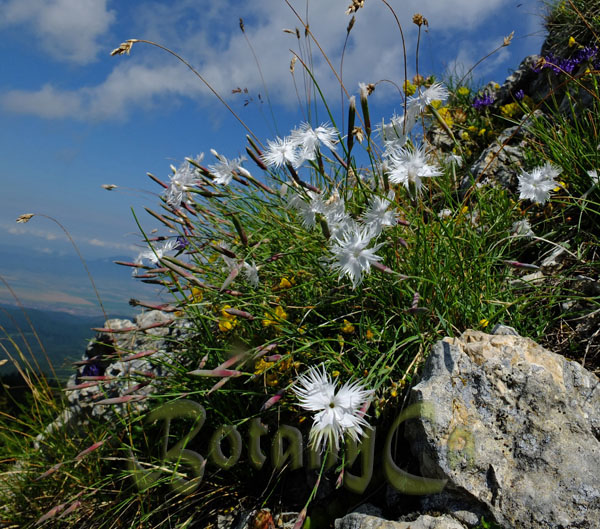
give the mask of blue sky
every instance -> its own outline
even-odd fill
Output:
[[[259,2],[188,0],[119,2],[112,0],[0,0],[0,52],[3,56],[0,83],[0,173],[3,187],[0,196],[0,242],[3,248],[20,248],[43,272],[46,257],[73,254],[61,230],[45,218],[35,218],[27,224],[15,224],[16,216],[33,211],[53,216],[67,227],[87,259],[137,255],[141,239],[131,212],[133,207],[147,230],[156,226],[142,207],[158,208],[158,187],[145,176],[149,171],[166,181],[170,164],[179,165],[184,158],[214,149],[230,158],[244,153],[245,130],[191,72],[167,54],[151,46],[136,43],[130,56],[110,57],[110,51],[129,38],[150,39],[173,49],[192,63],[262,140],[287,133],[304,119],[289,72],[290,48],[307,57],[306,41],[282,30],[303,27],[284,0],[263,0]],[[420,12],[429,20],[429,30],[421,36],[419,71],[425,75],[464,71],[498,45],[514,29],[514,41],[475,70],[473,82],[501,81],[527,55],[539,52],[543,37],[542,21],[543,5],[539,0],[389,0],[401,21],[407,43],[409,77],[415,74],[416,27],[411,21],[413,13]],[[404,64],[398,28],[385,5],[377,0],[366,0],[365,7],[357,12],[344,60],[343,78],[348,91],[358,94],[358,82],[374,82],[383,78],[402,84]],[[344,15],[350,0],[289,0],[299,14],[309,21],[311,30],[337,69],[350,16]],[[315,74],[331,105],[340,108],[340,89],[315,44],[311,46]],[[371,113],[376,117],[388,117],[403,106],[391,85],[380,84],[371,99]],[[246,33],[258,58],[267,90],[263,85],[251,51],[238,25],[242,16]],[[115,184],[120,188],[107,193],[100,185]],[[276,120],[275,127],[266,99],[267,91]],[[248,88],[248,95],[231,93],[237,88]],[[297,66],[296,77],[301,86],[302,78]],[[23,282],[23,276],[14,275],[14,281]]]

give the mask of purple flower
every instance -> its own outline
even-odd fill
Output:
[[[182,251],[189,245],[189,241],[183,236],[178,236],[176,239],[176,243],[174,247],[174,249],[178,251]]]
[[[524,93],[523,89],[519,89],[516,93],[515,91],[514,97],[519,101],[523,99],[525,94]]]
[[[100,365],[95,363],[90,363],[92,364],[87,364],[84,366],[82,371],[81,376],[100,376],[102,375],[104,370]]]
[[[472,105],[476,110],[480,110],[484,108],[493,104],[495,100],[494,96],[493,95],[485,94],[484,96],[478,97],[475,98]]]
[[[596,57],[598,53],[598,46],[591,47],[587,46],[580,49],[570,58],[562,58],[550,53],[545,57],[541,65],[532,67],[534,71],[538,72],[545,68],[550,68],[555,74],[566,73],[571,74],[577,65]]]
[[[593,47],[587,46],[578,50],[573,58],[578,64],[589,60],[597,55],[598,49],[597,45]]]

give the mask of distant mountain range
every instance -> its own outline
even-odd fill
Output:
[[[0,376],[17,370],[10,356],[23,368],[28,364],[37,370],[35,363],[39,363],[39,369],[45,373],[51,373],[47,357],[59,377],[65,379],[75,371],[70,362],[81,359],[88,342],[95,334],[90,328],[103,325],[103,317],[75,316],[64,312],[39,310],[27,308],[24,313],[22,309],[6,305],[0,305],[0,361],[5,359],[9,361],[0,367]],[[46,353],[42,351],[38,338]]]
[[[0,263],[0,276],[9,284],[23,305],[44,310],[67,312],[73,314],[90,316],[102,313],[88,275],[76,253],[63,255],[32,250],[16,246],[3,245]],[[130,297],[146,300],[158,300],[158,291],[151,285],[147,285],[133,279],[129,268],[114,264],[114,260],[131,261],[133,256],[114,255],[106,258],[87,260],[87,266],[98,290],[108,316],[115,313],[130,314],[134,311],[128,304]],[[16,301],[4,283],[0,279],[0,302],[16,306]]]
[[[0,362],[8,357],[7,352],[23,366],[22,354],[33,365],[32,354],[42,370],[49,373],[49,366],[44,354],[27,319],[18,305],[28,307],[26,311],[51,363],[61,378],[65,378],[74,372],[71,362],[80,359],[85,350],[88,340],[94,337],[93,327],[103,327],[104,317],[86,271],[76,253],[61,255],[57,253],[47,253],[26,248],[3,244],[0,256]],[[108,318],[132,318],[139,310],[129,305],[130,297],[155,302],[160,300],[160,291],[152,285],[144,284],[132,278],[130,268],[114,265],[114,260],[131,261],[133,256],[114,255],[110,257],[87,260],[87,265],[102,300]],[[0,367],[0,375],[16,370],[11,360]],[[172,301],[170,294],[166,292],[163,301]],[[12,295],[11,288],[18,300]]]

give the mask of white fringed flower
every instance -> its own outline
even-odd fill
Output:
[[[256,288],[259,285],[258,268],[253,260],[251,265],[244,261],[243,265],[246,278],[251,285]]]
[[[408,109],[417,109],[418,114],[422,112],[434,101],[443,101],[448,97],[449,93],[447,89],[440,83],[434,83],[422,92],[421,91],[421,87],[418,87],[419,93],[408,100]]]
[[[423,145],[412,149],[404,147],[391,154],[387,160],[386,164],[389,170],[389,181],[398,184],[402,184],[410,191],[413,185],[418,195],[423,187],[422,178],[438,176],[442,173],[436,165],[429,164],[425,150]]]
[[[179,207],[182,202],[191,203],[187,198],[187,192],[189,188],[193,186],[198,178],[198,176],[196,168],[186,161],[178,169],[174,170],[174,174],[170,176],[170,182],[164,193],[167,204],[172,207]],[[196,163],[200,163],[202,160],[204,155],[203,153],[195,158]]]
[[[365,225],[370,227],[372,232],[375,236],[380,234],[384,226],[393,226],[397,224],[397,215],[393,210],[389,211],[388,210],[394,199],[394,192],[391,190],[388,194],[387,198],[382,198],[377,196],[373,196],[370,202],[369,207],[365,212],[362,218],[362,220]]]
[[[529,238],[535,236],[535,235],[529,222],[527,219],[522,219],[524,220],[515,221],[511,228],[511,233],[513,236]]]
[[[524,171],[519,175],[519,191],[521,199],[529,199],[538,204],[544,204],[549,198],[551,191],[558,186],[556,179],[563,169],[547,162],[543,166],[535,168],[530,172]]]
[[[390,150],[392,151],[403,147],[409,134],[418,121],[418,108],[414,107],[408,107],[406,115],[402,116],[393,115],[389,123],[382,122],[378,130],[381,138],[386,146],[386,151]]]
[[[288,206],[294,208],[300,215],[302,219],[302,223],[306,228],[313,229],[316,223],[316,214],[323,213],[325,205],[320,194],[309,190],[307,193],[309,200],[305,200],[301,195],[296,193],[292,197],[288,199]]]
[[[325,146],[334,151],[337,138],[337,130],[330,125],[322,124],[314,130],[309,123],[302,123],[300,127],[292,131],[290,136],[291,140],[300,150],[302,159],[307,160],[314,160],[321,145]]]
[[[357,382],[352,383],[347,382],[336,392],[336,384],[331,381],[323,364],[319,367],[314,367],[300,377],[292,389],[300,401],[300,406],[306,410],[316,412],[309,436],[309,440],[314,449],[320,448],[322,452],[327,446],[338,450],[340,446],[340,441],[346,434],[358,442],[364,434],[365,429],[370,427],[360,410],[372,393],[372,390],[367,390]]]
[[[334,270],[339,271],[340,276],[347,275],[350,279],[352,283],[353,289],[360,285],[363,279],[363,274],[369,273],[371,264],[380,261],[381,257],[374,254],[384,243],[377,244],[372,248],[367,248],[369,245],[373,236],[373,232],[369,226],[360,226],[355,224],[355,230],[343,232],[334,240],[330,250],[333,254],[330,267]]]
[[[297,148],[297,144],[289,137],[282,139],[277,137],[275,141],[267,140],[268,147],[263,154],[262,158],[265,164],[269,167],[273,167],[277,168],[289,164],[296,167],[302,162]]]
[[[175,239],[167,239],[167,240],[154,243],[149,249],[139,253],[134,262],[137,264],[144,264],[145,259],[154,265],[158,265],[159,261],[165,254],[167,252],[175,250],[180,243]],[[136,276],[139,270],[134,268],[133,275]]]
[[[234,172],[238,172],[242,169],[241,164],[246,158],[243,156],[229,160],[224,156],[211,149],[211,152],[217,159],[219,163],[211,165],[208,168],[211,173],[215,176],[214,183],[222,185],[228,185],[231,181],[234,175]]]

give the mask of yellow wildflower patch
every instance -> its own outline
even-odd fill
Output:
[[[229,305],[224,305],[221,311],[221,316],[219,319],[219,324],[218,324],[220,332],[227,332],[233,329],[238,323],[237,316],[229,314],[226,310],[232,307]]]
[[[479,321],[480,325],[485,328],[486,327],[489,325],[489,321],[488,320],[484,318]]]
[[[513,102],[502,106],[500,108],[501,114],[506,117],[512,117],[519,113],[520,112],[520,108],[518,104]]]
[[[470,93],[470,89],[469,88],[465,86],[462,86],[458,88],[457,93],[458,95],[465,96],[469,94]]]
[[[369,340],[373,340],[374,336],[374,334],[372,330],[371,329],[367,329],[366,334],[366,339]]]
[[[218,326],[220,331],[223,332],[227,332],[233,329],[235,325],[235,322],[230,321],[221,319],[219,322]]]
[[[574,37],[572,36],[570,36],[568,40],[568,47],[572,47],[576,45],[577,43]]]
[[[197,303],[201,302],[203,299],[203,292],[200,288],[196,287],[191,288],[190,301]]]
[[[279,286],[280,289],[291,288],[292,286],[292,282],[285,277],[282,277],[280,281]]]
[[[464,131],[461,134],[461,138],[466,141],[470,140],[470,136],[468,132]]]
[[[263,326],[267,327],[273,325],[273,326],[277,325],[283,321],[287,319],[287,314],[282,307],[279,305],[275,308],[274,315],[267,313],[264,314],[265,318],[262,321]]]
[[[352,323],[345,319],[344,318],[343,323],[343,324],[341,328],[341,331],[346,334],[351,334],[355,332],[355,327]]]
[[[566,188],[567,186],[567,184],[563,181],[561,181],[557,184],[559,185],[552,190],[555,192],[561,191],[559,190],[562,188]]]
[[[408,80],[406,80],[403,85],[403,89],[405,94],[408,96],[413,96],[416,91],[416,86],[415,86]]]
[[[447,107],[443,107],[438,110],[439,115],[448,126],[448,127],[452,127],[452,126],[454,122],[450,109]]]
[[[259,358],[255,364],[255,367],[254,374],[259,375],[263,374],[266,370],[271,369],[274,364],[274,362],[269,362],[263,359],[263,358]]]

